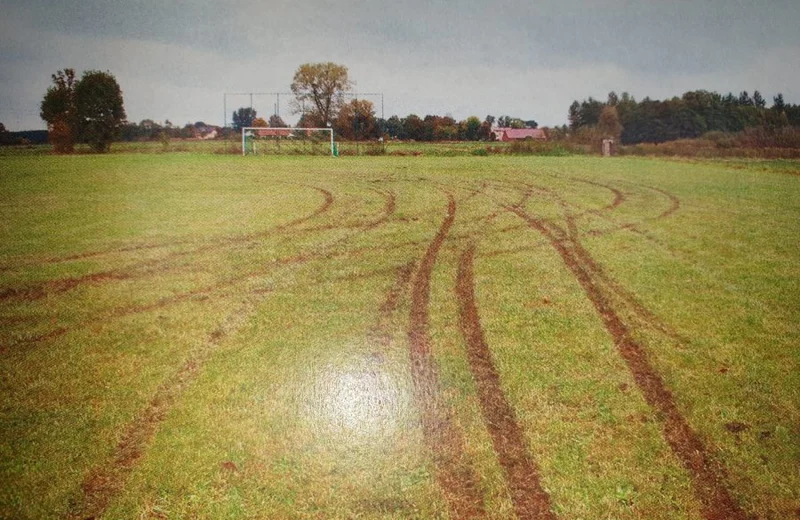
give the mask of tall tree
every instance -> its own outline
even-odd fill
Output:
[[[778,93],[777,95],[772,98],[774,103],[772,108],[778,112],[783,112],[786,106],[782,93]]]
[[[256,118],[257,114],[256,110],[251,107],[241,107],[233,112],[232,123],[234,130],[239,131],[244,128],[253,126],[253,122]]]
[[[276,128],[284,128],[288,126],[282,119],[279,115],[275,114],[270,116],[268,121],[269,127]]]
[[[580,111],[580,104],[576,99],[570,106],[568,112],[568,119],[571,131],[577,130],[577,128],[581,126]]]
[[[53,85],[48,88],[40,106],[40,117],[47,123],[49,139],[53,145],[56,153],[71,153],[74,149],[74,143],[77,138],[77,114],[75,104],[75,90],[77,83],[74,69],[66,68],[52,75]]]
[[[351,88],[347,67],[330,62],[324,63],[307,63],[300,66],[294,76],[291,89],[295,96],[294,113],[302,113],[304,106],[310,106],[312,110],[303,112],[307,119],[322,127],[332,124],[336,117],[343,103],[344,94]]]
[[[377,128],[375,118],[373,103],[367,100],[359,100],[355,99],[342,106],[333,125],[337,134],[346,139],[367,139],[376,137]]]
[[[619,140],[622,133],[623,128],[618,116],[617,110],[615,106],[605,106],[601,112],[597,126],[603,137]]]
[[[411,114],[402,119],[403,129],[404,133],[407,139],[419,140],[423,140],[425,136],[425,125],[422,119],[415,114]]]
[[[745,106],[751,106],[754,104],[752,99],[749,95],[747,91],[742,91],[739,96],[738,101],[740,105]]]
[[[126,117],[121,89],[112,73],[99,71],[86,71],[75,88],[75,105],[78,117],[78,123],[81,137],[97,152],[107,152],[110,148],[111,143],[117,135]]]
[[[753,101],[756,107],[760,108],[764,108],[766,104],[766,102],[761,94],[757,89],[753,94]]]
[[[464,140],[474,141],[479,139],[479,133],[481,126],[481,122],[476,116],[470,116],[459,124],[459,137]]]
[[[403,127],[403,123],[397,115],[393,115],[383,122],[383,132],[392,138],[398,138],[402,139],[406,137],[405,132]]]

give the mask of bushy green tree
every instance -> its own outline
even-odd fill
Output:
[[[392,138],[404,139],[406,136],[402,121],[397,115],[393,115],[385,120],[382,125],[382,132]]]
[[[251,107],[242,107],[233,112],[232,123],[234,130],[239,131],[244,128],[253,126],[253,122],[257,115],[256,110]]]
[[[74,149],[74,144],[77,138],[77,123],[78,119],[75,102],[75,91],[77,83],[74,69],[66,68],[51,76],[53,83],[47,90],[40,106],[40,117],[47,123],[49,139],[56,153],[71,153]]]
[[[782,93],[778,93],[777,95],[772,98],[774,103],[772,109],[778,112],[783,112],[786,105]]]
[[[404,132],[407,139],[420,140],[424,140],[424,128],[425,126],[423,120],[415,114],[410,114],[402,120]]]
[[[80,136],[96,152],[107,152],[111,145],[126,117],[121,89],[114,76],[110,72],[94,71],[86,71],[75,87],[75,105],[78,118],[78,125]]]
[[[117,137],[126,117],[123,103],[122,90],[111,72],[93,71],[85,71],[80,80],[76,80],[74,70],[67,68],[52,75],[53,84],[47,91],[41,104],[40,116],[48,125],[49,138],[57,153],[72,153],[76,141],[88,142],[94,151],[105,152],[109,150],[111,142]]]
[[[765,108],[766,104],[766,102],[761,94],[757,89],[753,94],[753,101],[755,106],[759,108]]]
[[[476,116],[470,116],[459,124],[459,130],[458,134],[460,139],[471,141],[479,140],[479,134],[481,127],[481,121]]]

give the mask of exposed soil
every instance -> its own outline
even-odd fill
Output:
[[[680,209],[681,203],[680,199],[673,194],[663,189],[643,184],[639,186],[641,186],[648,189],[659,193],[663,195],[668,198],[670,202],[670,206],[655,218],[661,219],[667,217],[671,215]]]
[[[470,368],[476,385],[484,422],[490,434],[497,457],[506,474],[511,497],[517,516],[522,519],[555,519],[556,515],[551,510],[550,496],[542,487],[538,467],[528,453],[524,433],[517,421],[515,413],[503,391],[498,371],[495,367],[481,327],[477,305],[475,300],[473,268],[474,246],[469,246],[462,255],[459,265],[456,289],[460,310],[460,327],[466,343]]]
[[[95,467],[88,472],[81,486],[82,494],[66,516],[70,519],[93,519],[101,517],[115,496],[120,493],[130,472],[140,460],[152,438],[170,410],[180,398],[184,391],[196,378],[202,366],[220,342],[241,326],[249,314],[251,304],[247,303],[230,315],[213,331],[209,335],[205,343],[190,355],[179,371],[161,385],[144,410],[130,423],[126,426],[114,453],[109,461]]]
[[[749,429],[749,425],[741,422],[727,422],[724,426],[727,431],[731,433],[740,433]]]
[[[610,211],[615,209],[626,201],[626,195],[620,190],[610,185],[586,179],[571,177],[574,181],[599,187],[604,188],[612,192],[614,196],[613,201],[599,210],[603,211]]]
[[[615,309],[598,275],[595,262],[573,235],[567,240],[553,232],[552,225],[528,214],[520,208],[508,207],[534,229],[547,238],[580,284],[601,317],[607,330],[613,338],[618,350],[625,361],[646,401],[655,411],[661,423],[665,438],[672,450],[688,471],[692,479],[694,490],[703,507],[704,516],[710,520],[743,519],[747,517],[730,495],[726,487],[726,473],[724,467],[711,457],[706,447],[678,409],[673,396],[661,377],[650,363],[644,348],[635,340]]]
[[[131,252],[155,249],[178,246],[187,243],[183,241],[172,241],[158,244],[146,244],[127,246],[102,250],[85,252],[61,257],[54,257],[47,259],[42,263],[52,264],[86,259],[110,254]]]
[[[476,518],[485,516],[485,510],[477,476],[465,460],[463,435],[454,422],[450,411],[441,394],[437,368],[431,352],[431,346],[428,331],[431,275],[439,251],[455,219],[456,203],[453,196],[449,195],[448,213],[422,259],[412,286],[411,303],[408,334],[410,349],[411,370],[416,404],[420,412],[425,442],[435,464],[437,481],[449,505],[452,516],[456,518]]]
[[[633,293],[622,286],[606,273],[604,269],[597,263],[585,249],[580,242],[576,230],[569,236],[573,247],[598,281],[603,283],[605,287],[622,299],[635,314],[648,326],[681,343],[688,344],[690,340],[682,336],[659,317],[647,308]],[[567,217],[568,223],[572,222],[572,217]],[[569,224],[570,229],[574,228]]]
[[[414,262],[410,262],[396,269],[396,277],[394,282],[387,292],[382,303],[379,308],[379,314],[375,323],[369,331],[368,336],[371,341],[378,349],[378,355],[381,349],[385,350],[391,345],[391,335],[387,329],[389,321],[398,307],[400,299],[403,294],[407,289],[414,271]]]
[[[387,293],[384,300],[379,309],[382,320],[388,319],[393,312],[397,309],[400,298],[402,294],[405,290],[409,283],[414,270],[414,263],[413,261],[406,264],[397,270],[397,277],[393,285]]]

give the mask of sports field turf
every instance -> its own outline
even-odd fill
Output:
[[[701,163],[636,159],[501,157],[246,157],[184,154],[124,155],[0,158],[0,518],[710,518],[796,518],[800,510],[800,168],[797,163],[737,162]]]

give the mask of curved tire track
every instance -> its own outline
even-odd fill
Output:
[[[120,268],[93,273],[77,277],[69,277],[47,281],[25,287],[0,289],[0,300],[19,299],[30,301],[41,299],[47,296],[60,294],[86,284],[99,284],[107,282],[134,279],[139,279],[151,274],[157,274],[174,270],[169,265],[165,265],[168,261],[203,252],[217,250],[228,245],[251,242],[295,227],[328,211],[335,201],[332,193],[325,189],[313,186],[306,186],[318,191],[323,195],[324,201],[314,212],[262,232],[226,238],[188,250],[174,252],[157,259],[148,260],[128,265]]]

